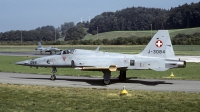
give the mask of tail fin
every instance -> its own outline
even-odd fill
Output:
[[[95,51],[96,52],[98,52],[100,47],[101,46],[98,46]]]
[[[38,44],[38,48],[43,48],[41,43],[39,41]]]
[[[172,46],[171,41],[168,30],[159,30],[153,37],[146,47],[139,55],[146,56],[154,57],[167,58],[175,58],[174,51]]]

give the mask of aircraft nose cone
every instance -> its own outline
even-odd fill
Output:
[[[17,65],[24,65],[28,64],[29,61],[27,59],[26,61],[22,61],[14,63]]]

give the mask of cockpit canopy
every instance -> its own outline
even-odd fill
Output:
[[[69,49],[61,51],[58,55],[67,54],[73,54],[75,50],[76,49]]]

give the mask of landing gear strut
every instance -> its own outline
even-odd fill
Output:
[[[125,81],[126,79],[126,71],[120,71],[119,80],[120,81]]]
[[[56,80],[56,78],[55,74],[57,71],[56,67],[53,67],[52,70],[52,74],[50,78],[50,80]]]
[[[111,71],[107,70],[109,71],[102,71],[104,74],[103,79],[104,77],[104,84],[107,85],[110,83]]]

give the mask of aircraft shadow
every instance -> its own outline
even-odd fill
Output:
[[[111,84],[120,83],[130,83],[141,84],[149,86],[154,86],[162,84],[172,84],[174,83],[169,83],[165,81],[145,81],[141,79],[137,79],[127,78],[127,80],[123,82],[119,81],[118,78],[112,78],[110,84],[111,86]],[[99,79],[93,78],[84,79],[76,78],[77,79],[71,78],[57,78],[56,80],[72,81],[81,82],[85,82],[91,85],[97,86],[107,86],[105,85],[104,85],[103,80],[104,79],[97,78]],[[39,78],[23,77],[13,77],[11,78],[25,79],[29,79],[44,80],[51,80],[48,78]]]
[[[120,82],[117,78],[116,82],[117,81],[116,83],[120,83],[118,82],[123,83],[130,83],[141,84],[149,86],[154,86],[162,84],[172,84],[174,83],[170,83],[165,81],[147,81],[140,79],[135,80],[137,79],[135,79],[127,78],[127,80],[123,82]],[[114,79],[114,81],[115,81],[115,80]],[[113,81],[112,80],[112,82],[113,82]]]

